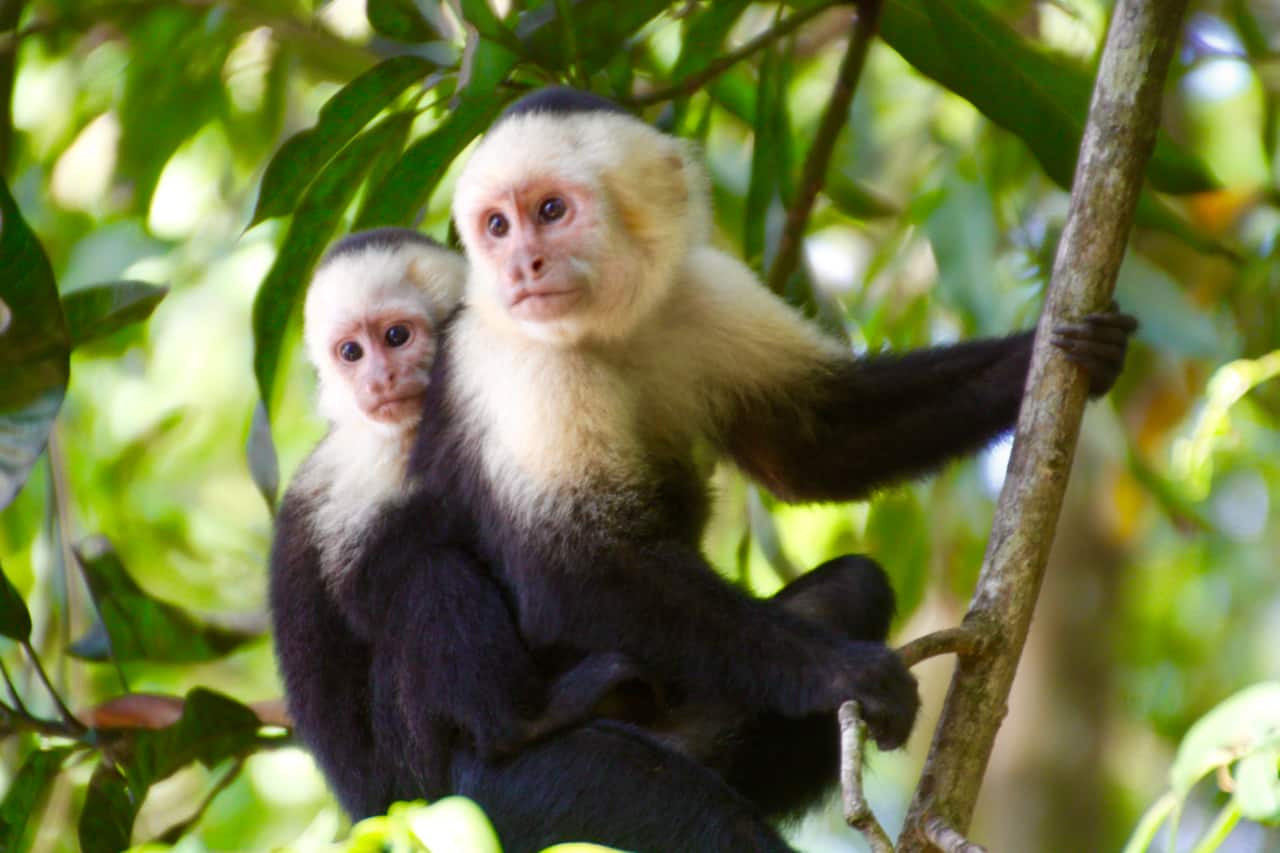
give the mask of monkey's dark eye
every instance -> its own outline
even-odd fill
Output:
[[[567,213],[567,205],[561,197],[553,196],[542,201],[539,207],[538,213],[540,221],[547,223],[554,222],[562,218]]]
[[[346,341],[339,346],[339,355],[344,361],[351,362],[358,361],[363,355],[363,349],[359,344],[353,341]]]
[[[411,335],[408,326],[401,324],[397,324],[388,328],[384,334],[384,338],[387,344],[391,347],[400,347],[410,339]]]
[[[487,220],[487,229],[489,234],[494,237],[500,238],[506,235],[509,230],[509,223],[506,217],[499,213],[492,213]]]

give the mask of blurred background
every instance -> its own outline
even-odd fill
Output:
[[[477,90],[489,74],[488,94],[508,100],[529,86],[564,79],[631,101],[666,129],[700,141],[714,180],[719,242],[767,272],[851,29],[851,7],[822,3],[639,3],[632,14],[592,15],[582,1],[567,45],[543,38],[560,3],[497,0],[489,8],[529,51],[506,65],[476,4],[409,0],[0,0],[0,168],[18,209],[46,251],[64,306],[103,282],[139,282],[169,289],[111,290],[115,321],[73,343],[70,379],[45,451],[0,517],[0,565],[27,604],[32,644],[65,704],[87,709],[124,692],[182,694],[200,685],[246,704],[278,698],[263,596],[274,483],[284,483],[324,430],[311,410],[313,381],[297,347],[296,315],[290,313],[312,260],[354,223],[401,221],[447,240],[450,184],[473,127],[456,117],[490,115]],[[1170,787],[1170,765],[1191,724],[1246,686],[1280,678],[1280,7],[1270,0],[1194,0],[1168,85],[1160,145],[1117,299],[1143,323],[1119,387],[1089,408],[1049,572],[971,836],[1000,851],[1120,850],[1144,811]],[[1100,0],[890,0],[807,230],[802,269],[785,282],[786,297],[864,352],[1026,329],[1035,323],[1068,202],[1067,182],[1111,5]],[[761,592],[842,551],[872,552],[890,570],[902,604],[894,639],[901,641],[959,622],[977,575],[1008,453],[1007,443],[943,474],[856,505],[788,507],[751,488],[733,471],[718,473],[718,513],[707,544],[716,567]],[[183,824],[181,850],[310,849],[340,837],[346,824],[304,752],[284,746],[191,765],[151,787],[131,837],[139,843]],[[891,834],[903,818],[952,667],[950,657],[919,665],[926,707],[908,750],[871,758],[870,796]],[[68,762],[28,803],[14,849],[73,850],[95,763],[90,752]],[[1232,799],[1214,777],[1188,789],[1176,849],[1190,849]],[[33,714],[58,715],[20,643],[0,639],[0,658]],[[119,620],[106,617],[104,596],[145,628],[162,624],[179,650],[125,653]],[[815,815],[795,835],[804,850],[862,850],[836,813]],[[0,791],[32,753],[58,741],[19,730],[0,742]],[[393,57],[417,57],[411,75],[378,100],[351,82]],[[1229,821],[1222,850],[1280,850],[1280,833],[1252,820]],[[371,120],[359,172],[331,158]],[[265,344],[262,317],[295,318]],[[0,294],[10,301],[16,268],[0,267]],[[174,609],[139,617],[138,602],[168,602]],[[416,197],[392,197],[388,187],[412,178]]]

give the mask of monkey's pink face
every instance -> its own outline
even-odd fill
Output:
[[[427,317],[401,313],[365,316],[336,330],[332,340],[331,355],[336,369],[349,386],[359,410],[372,421],[397,426],[413,426],[420,416],[436,345],[434,331]]]
[[[600,231],[593,192],[588,188],[565,180],[533,180],[480,206],[474,226],[481,252],[494,272],[502,304],[517,320],[541,323],[555,321],[586,308],[592,298],[591,285],[595,237]]]

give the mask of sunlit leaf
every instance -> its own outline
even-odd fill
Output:
[[[1014,31],[978,0],[896,0],[885,4],[879,30],[885,41],[920,71],[970,102],[992,121],[1016,134],[1028,145],[1050,177],[1064,187],[1070,186],[1092,89],[1092,74],[1086,69],[1038,47]],[[1173,193],[1199,192],[1213,188],[1216,184],[1200,162],[1161,133],[1146,172],[1155,189]]]
[[[14,499],[47,442],[49,431],[63,399],[69,373],[69,338],[52,271],[41,244],[23,219],[6,184],[0,180],[0,288],[0,300],[7,323],[0,333],[0,510]]]
[[[1267,682],[1244,689],[1221,703],[1195,723],[1182,740],[1170,770],[1172,788],[1183,796],[1203,777],[1217,768],[1252,753],[1280,749],[1280,682]]]
[[[1234,777],[1236,787],[1235,796],[1243,815],[1251,820],[1270,823],[1280,822],[1280,745],[1275,748],[1262,750],[1244,757],[1238,764]]]
[[[264,174],[257,204],[250,225],[293,211],[303,193],[324,166],[370,121],[411,85],[424,79],[434,67],[429,61],[415,56],[397,56],[383,62],[356,78],[331,97],[322,108],[314,126],[291,137],[273,157]]]
[[[22,642],[29,639],[32,627],[30,615],[23,599],[0,567],[0,635],[16,641]]]
[[[152,785],[196,760],[208,768],[253,746],[262,724],[253,710],[221,694],[202,688],[194,688],[185,697],[182,717],[174,724],[158,730],[138,733],[133,752],[125,768],[131,790],[140,795]]]
[[[64,760],[72,751],[68,746],[46,750],[37,750],[28,754],[21,767],[13,778],[3,800],[0,804],[0,849],[8,853],[24,853],[30,848],[34,833],[28,831],[28,826],[43,808],[51,788]]]
[[[141,804],[142,797],[133,795],[125,779],[115,765],[104,759],[96,767],[90,781],[80,816],[78,834],[81,853],[116,853],[129,847],[133,823]]]
[[[362,178],[379,152],[403,136],[403,124],[410,119],[404,114],[397,114],[382,121],[358,136],[329,163],[306,191],[298,206],[275,261],[261,284],[254,303],[253,322],[255,347],[254,367],[261,397],[271,412],[276,401],[275,381],[289,319],[301,302],[309,276],[335,231]]]
[[[408,225],[420,207],[426,203],[448,167],[467,145],[490,124],[502,106],[502,100],[496,92],[469,91],[458,105],[436,129],[411,145],[378,186],[373,189],[355,225],[356,230],[383,225]]]
[[[463,797],[451,796],[439,800],[428,806],[415,808],[405,817],[415,837],[423,843],[428,850],[454,850],[472,853],[501,853],[502,849],[491,823],[477,804]]]
[[[112,334],[130,325],[147,319],[167,293],[169,288],[140,282],[126,281],[82,288],[66,294],[63,298],[63,309],[72,346],[77,347]]]
[[[866,527],[866,548],[884,567],[892,579],[892,585],[897,598],[898,619],[911,615],[922,601],[928,586],[932,536],[924,509],[915,494],[909,490],[900,490],[880,497],[872,504]]]
[[[106,540],[100,537],[81,544],[76,550],[110,645],[110,652],[117,661],[146,661],[169,663],[186,663],[212,660],[223,656],[256,636],[252,633],[224,628],[204,623],[180,608],[150,596],[136,584]],[[82,657],[95,660],[103,649],[100,643],[76,643],[70,651]]]
[[[590,74],[603,68],[636,32],[670,5],[666,0],[630,0],[622,4],[615,0],[578,0],[571,5],[578,63],[584,73]],[[565,49],[563,28],[558,18],[556,4],[548,3],[542,7],[524,16],[515,30],[526,53],[547,68],[565,70],[574,57]]]
[[[416,43],[439,37],[434,29],[422,15],[414,0],[369,0],[366,4],[366,15],[373,29],[385,36],[402,42]]]

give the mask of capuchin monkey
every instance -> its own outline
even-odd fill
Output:
[[[318,267],[305,302],[305,345],[319,378],[319,408],[331,428],[295,476],[278,514],[271,563],[270,599],[280,668],[297,734],[311,751],[344,807],[356,818],[384,812],[393,800],[423,797],[419,779],[424,750],[407,742],[418,718],[429,718],[452,738],[464,740],[491,759],[594,714],[602,697],[616,689],[623,699],[634,672],[620,653],[592,654],[549,684],[519,637],[503,591],[474,559],[462,555],[394,567],[402,579],[392,595],[412,603],[371,614],[343,606],[343,590],[383,512],[405,492],[404,473],[414,432],[421,417],[439,330],[458,303],[467,268],[461,257],[412,230],[387,228],[353,234],[334,245]],[[403,635],[428,635],[433,641],[405,654]],[[482,703],[475,702],[476,684],[483,684]]]
[[[855,357],[766,290],[743,263],[712,247],[707,179],[690,148],[598,97],[552,88],[527,96],[508,108],[477,146],[458,179],[452,214],[469,262],[464,306],[443,335],[409,469],[412,493],[391,508],[343,597],[378,614],[398,599],[399,565],[479,558],[506,593],[522,637],[542,666],[564,671],[595,654],[619,652],[642,668],[662,690],[678,730],[682,707],[706,734],[702,741],[666,740],[667,728],[600,720],[566,729],[496,763],[461,741],[427,752],[416,766],[441,771],[422,794],[462,793],[481,803],[512,853],[581,838],[638,851],[788,851],[767,820],[811,802],[836,780],[835,710],[856,699],[878,745],[895,749],[909,736],[919,704],[915,680],[883,640],[893,599],[878,568],[830,571],[791,597],[825,604],[826,625],[801,617],[782,601],[756,599],[718,577],[699,545],[708,513],[708,466],[722,455],[786,501],[851,500],[931,471],[992,441],[1015,422],[1030,359],[1031,333],[891,355]],[[1088,370],[1094,395],[1108,390],[1121,368],[1133,319],[1110,311],[1055,330],[1054,343]],[[446,730],[424,724],[413,744],[450,744]],[[405,633],[406,654],[426,654],[426,634]],[[717,708],[727,709],[723,728],[701,726]]]

